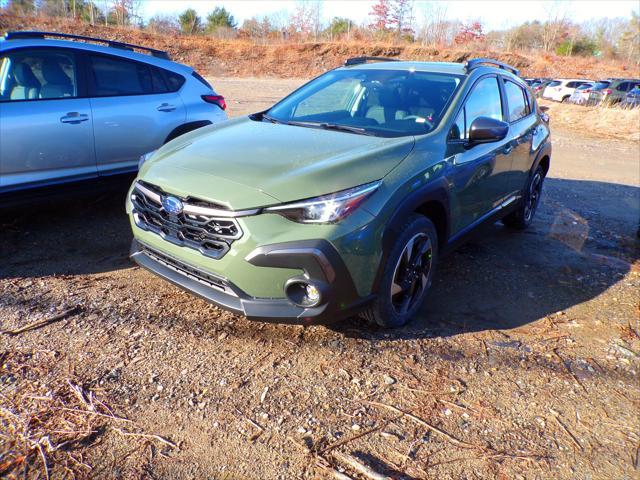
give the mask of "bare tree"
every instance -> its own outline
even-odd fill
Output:
[[[546,5],[545,9],[547,14],[546,22],[544,22],[542,36],[543,48],[546,52],[554,49],[561,39],[562,33],[566,30],[568,23],[567,19],[569,10],[571,7],[571,2],[566,1],[554,0],[554,1]]]
[[[444,1],[429,1],[419,3],[418,35],[422,40],[422,44],[431,46],[442,45],[449,43],[448,32],[452,31],[451,24],[448,20],[448,3]]]

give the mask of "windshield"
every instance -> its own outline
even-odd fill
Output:
[[[576,90],[586,90],[591,88],[592,86],[592,84],[590,84],[586,83],[588,84],[583,84],[576,88]]]
[[[562,81],[556,81],[558,80],[550,82],[548,86],[550,87],[554,87],[558,86],[562,84]]]
[[[598,81],[593,88],[593,90],[600,90],[604,89],[609,86],[611,82],[607,81]]]
[[[454,93],[462,80],[462,76],[405,70],[378,70],[350,69],[332,71],[312,81],[281,101],[269,110],[265,116],[268,120],[302,126],[343,130],[350,133],[392,137],[425,134],[435,129]]]

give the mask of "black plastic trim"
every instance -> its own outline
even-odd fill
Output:
[[[167,143],[172,140],[182,135],[202,127],[207,126],[212,124],[212,122],[207,120],[200,121],[196,121],[187,123],[175,128],[167,137],[164,143]]]
[[[248,295],[232,283],[225,279],[220,279],[233,294],[228,293],[197,280],[196,268],[188,265],[163,253],[158,252],[159,256],[171,259],[174,264],[174,269],[153,258],[155,251],[133,239],[130,256],[138,265],[174,284],[208,301],[237,314],[244,314],[249,320],[305,325],[327,323],[353,315],[365,307],[374,297],[359,297],[347,268],[334,247],[327,240],[313,240],[297,242],[289,242],[260,247],[248,261],[254,265],[268,267],[293,268],[305,271],[304,278],[322,286],[324,302],[320,305],[306,308],[295,305],[285,298],[256,298]],[[317,252],[301,252],[307,248],[318,249],[329,262],[336,275],[332,283],[327,281],[327,270],[318,259]],[[149,251],[153,255],[148,255],[145,250]],[[314,278],[310,275],[321,275]]]
[[[445,245],[450,234],[450,220],[449,187],[446,179],[443,177],[428,183],[409,194],[395,210],[393,215],[389,220],[382,239],[382,255],[374,281],[372,291],[378,291],[385,265],[390,251],[396,239],[402,232],[402,228],[406,220],[411,214],[415,212],[423,205],[429,202],[437,202],[442,206],[445,212],[446,222],[446,232],[444,238],[439,238],[438,240],[441,247]]]

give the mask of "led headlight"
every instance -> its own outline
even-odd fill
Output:
[[[158,150],[153,150],[153,151],[146,153],[140,156],[138,164],[138,169],[140,169],[145,162],[150,158],[154,155],[153,154]]]
[[[265,212],[277,213],[293,221],[301,223],[334,223],[344,218],[352,212],[368,197],[375,192],[380,185],[382,181],[377,181],[364,185],[310,199],[282,205],[266,208]]]

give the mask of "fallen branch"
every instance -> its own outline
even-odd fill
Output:
[[[568,428],[568,427],[563,424],[560,420],[557,415],[554,415],[553,417],[562,429],[570,438],[574,444],[575,445],[582,451],[584,451],[584,447],[582,446],[574,435]]]
[[[64,319],[71,315],[76,313],[80,310],[78,306],[72,308],[55,315],[51,317],[33,322],[19,328],[11,330],[4,330],[0,332],[0,333],[8,335],[17,335],[22,333],[40,328]]]
[[[585,393],[588,393],[587,389],[571,369],[560,355],[557,350],[558,349],[552,349],[553,353],[555,354],[567,371],[574,379],[579,386],[583,389]]]
[[[391,480],[391,477],[376,472],[366,465],[365,465],[350,455],[339,452],[334,452],[333,455],[337,460],[351,467],[355,471],[369,479],[374,480]]]
[[[316,454],[316,466],[323,470],[327,472],[334,478],[338,480],[353,480],[351,477],[339,471],[335,468],[333,466],[327,459],[323,457],[319,454]]]
[[[484,448],[458,439],[445,431],[431,424],[411,413],[400,409],[394,406],[378,402],[370,401],[365,402],[375,406],[385,408],[407,417],[422,426],[440,435],[455,445],[463,448],[467,448],[485,450]]]
[[[324,454],[338,447],[355,440],[361,438],[374,432],[379,430],[388,424],[390,422],[386,422],[382,425],[376,426],[362,432],[354,436],[344,439],[333,444],[323,449],[318,453]]]

